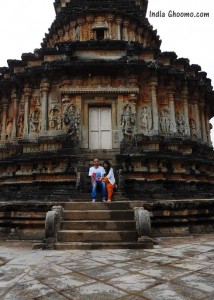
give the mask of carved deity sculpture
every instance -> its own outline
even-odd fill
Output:
[[[24,113],[20,114],[17,120],[18,135],[18,137],[19,137],[23,136],[24,126],[24,114],[22,114]]]
[[[61,130],[62,121],[62,117],[61,119],[59,108],[58,110],[57,106],[55,106],[50,110],[49,117],[49,128],[52,130]]]
[[[35,133],[39,133],[40,129],[40,111],[37,109],[35,110],[30,114],[30,119],[29,117],[30,123],[30,128],[31,132]]]
[[[7,140],[11,138],[12,130],[13,126],[13,122],[11,118],[9,118],[7,122],[6,129],[6,138]]]
[[[189,120],[190,128],[190,134],[192,139],[197,139],[197,134],[196,123],[194,119],[190,118]]]
[[[81,40],[80,39],[80,27],[78,24],[75,29],[75,41]]]
[[[133,128],[136,122],[136,116],[134,112],[133,114],[132,107],[130,104],[127,104],[124,109],[124,111],[122,115],[121,116],[121,121],[122,129],[124,133],[124,135],[131,136],[133,133]]]
[[[181,135],[185,135],[187,130],[187,128],[186,123],[182,114],[181,111],[178,111],[176,115],[176,121],[178,132]]]
[[[141,110],[140,114],[141,120],[141,124],[142,124],[141,126],[144,134],[148,134],[152,127],[152,120],[151,111],[149,107],[143,107]]]
[[[67,127],[67,133],[71,136],[75,135],[79,136],[79,132],[80,118],[80,114],[78,108],[74,105],[70,105],[67,109],[67,110],[64,114],[64,122]]]
[[[165,134],[170,133],[170,117],[169,110],[166,108],[161,108],[160,114],[160,118],[159,121],[161,133]]]

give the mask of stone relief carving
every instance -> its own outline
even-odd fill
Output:
[[[30,131],[33,133],[39,133],[40,131],[40,125],[41,127],[40,120],[40,111],[39,109],[35,109],[30,115],[29,119],[30,123]]]
[[[192,139],[197,139],[197,134],[196,123],[194,119],[192,118],[189,119],[190,129],[190,134]]]
[[[80,112],[77,106],[75,105],[71,105],[69,106],[68,106],[64,114],[64,122],[67,127],[67,132],[71,137],[75,135],[76,134],[78,138],[80,135],[80,127],[79,129],[80,123]]]
[[[124,135],[129,136],[131,136],[133,134],[134,130],[134,126],[136,123],[136,113],[134,108],[133,105],[130,104],[126,104],[124,107],[123,112],[121,116],[121,122],[122,128]]]
[[[23,136],[24,128],[24,113],[23,113],[19,115],[17,121],[17,129],[18,129],[17,133],[18,137],[22,137]]]
[[[76,41],[80,40],[80,27],[78,24],[75,29],[75,36],[74,40]]]
[[[141,107],[140,115],[141,123],[141,127],[144,134],[148,134],[152,127],[152,120],[151,109],[148,107],[143,107],[142,109]]]
[[[57,106],[53,106],[50,111],[49,116],[49,128],[52,130],[61,130],[62,126],[62,117],[60,115],[60,110]]]
[[[160,130],[162,134],[166,134],[170,133],[170,118],[169,109],[167,108],[161,108],[160,113],[159,122],[160,126]]]
[[[187,126],[185,121],[184,118],[183,113],[182,115],[181,111],[178,111],[176,114],[176,121],[178,133],[179,134],[184,136],[187,132]]]
[[[13,125],[13,121],[10,117],[7,121],[6,126],[6,138],[7,140],[11,138],[12,131]]]

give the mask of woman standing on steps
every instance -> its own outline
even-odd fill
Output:
[[[110,162],[106,160],[105,162],[104,160],[103,166],[105,170],[105,175],[103,179],[106,185],[107,195],[107,202],[111,202],[112,200],[113,191],[115,187],[115,179],[113,169],[111,166]]]

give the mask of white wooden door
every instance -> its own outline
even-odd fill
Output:
[[[92,107],[90,108],[89,109],[89,148],[92,149],[112,149],[112,127],[111,112],[111,108],[105,107]]]

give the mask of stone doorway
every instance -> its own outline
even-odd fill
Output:
[[[112,117],[111,108],[109,107],[90,107],[89,110],[89,149],[112,149]]]

